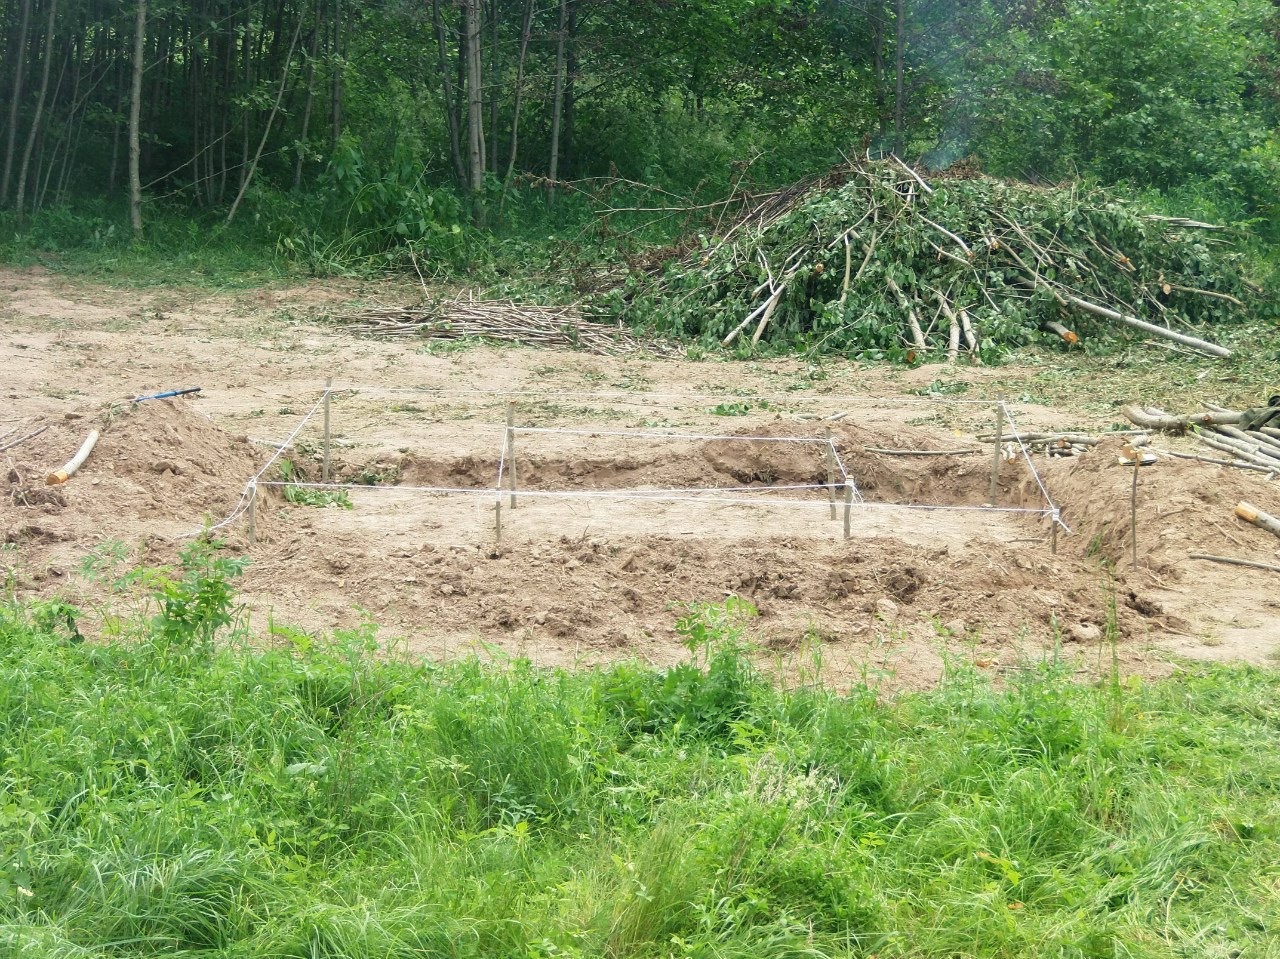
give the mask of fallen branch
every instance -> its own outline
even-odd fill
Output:
[[[1150,323],[1091,302],[1059,289],[1057,293],[1068,303],[1084,311],[1186,346],[1219,358],[1229,358],[1233,355],[1230,350],[1213,343],[1173,331],[1165,327]],[[1047,287],[1043,280],[1039,282]]]
[[[898,456],[948,456],[971,455],[981,453],[982,450],[973,448],[950,450],[919,450],[864,447],[865,452],[883,455]]]
[[[1280,565],[1269,564],[1248,560],[1198,553],[1191,553],[1188,558],[1192,559],[1263,570],[1280,573]]]
[[[48,429],[48,424],[18,439],[8,443],[4,446],[0,446],[0,452],[4,452],[40,435]]]
[[[1253,471],[1271,475],[1275,475],[1277,471],[1269,468],[1240,460],[1229,460],[1179,452],[1152,447],[1152,451],[1158,454],[1193,461],[1214,465],[1230,467],[1248,471]]]

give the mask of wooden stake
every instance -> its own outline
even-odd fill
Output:
[[[324,483],[329,483],[330,479],[331,434],[330,423],[330,390],[333,378],[327,378],[325,385],[325,390],[323,398],[323,458],[322,475]]]
[[[996,406],[996,426],[994,434],[994,449],[988,501],[991,506],[998,506],[998,484],[1000,468],[1003,454],[1002,448],[1004,417],[1004,403],[1005,395],[1000,393]]]
[[[827,473],[827,485],[829,497],[830,517],[834,521],[837,517],[836,494],[835,478],[836,474],[836,455],[831,432],[829,428],[826,435],[827,441],[826,457]]]
[[[1051,518],[1051,553],[1056,555],[1057,551],[1058,529],[1058,522],[1056,518]]]
[[[507,450],[510,496],[510,505],[512,509],[516,508],[516,500],[517,478],[515,454],[515,435],[514,422],[515,402],[509,402],[507,409]]]
[[[248,542],[252,545],[256,543],[256,509],[257,487],[256,482],[250,485],[249,494],[249,499],[247,512],[248,524]]]
[[[500,548],[502,535],[502,498],[500,493],[495,503],[495,537],[496,547]]]
[[[1138,474],[1141,464],[1141,452],[1133,450],[1134,465],[1131,490],[1131,523],[1132,545],[1132,562],[1135,568],[1138,564],[1138,552],[1136,518],[1136,498],[1138,482]]]
[[[844,537],[846,540],[851,538],[851,512],[853,500],[853,487],[852,483],[846,482],[844,490]]]

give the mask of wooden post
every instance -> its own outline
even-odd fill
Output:
[[[517,472],[516,473],[514,420],[515,402],[508,402],[507,413],[507,436],[506,440],[509,478],[510,498],[510,505],[513,510],[516,506]]]
[[[502,530],[502,497],[500,492],[495,504],[495,537],[496,547],[500,548],[501,544]]]
[[[1132,545],[1132,562],[1135,568],[1138,564],[1138,552],[1136,518],[1136,500],[1138,481],[1138,473],[1141,463],[1141,452],[1135,448],[1131,450],[1134,460],[1134,464],[1131,491],[1131,523]]]
[[[249,488],[249,499],[247,512],[248,524],[248,541],[250,545],[256,544],[256,509],[257,485],[254,481]]]
[[[834,444],[830,428],[826,430],[827,445],[826,452],[827,484],[829,499],[830,518],[834,521],[837,517],[836,494],[836,457]]]
[[[989,505],[994,506],[998,505],[998,485],[999,475],[1002,458],[1002,447],[1004,416],[1004,394],[1000,393],[996,407],[996,422],[993,460],[988,499]]]
[[[330,480],[331,435],[330,420],[330,390],[333,378],[327,378],[325,385],[325,391],[323,397],[323,461],[322,472],[323,482],[327,484]]]
[[[853,500],[853,484],[846,481],[844,489],[844,539],[851,539],[851,512]]]
[[[1055,515],[1051,519],[1051,553],[1056,555],[1057,551],[1058,527],[1058,521]]]

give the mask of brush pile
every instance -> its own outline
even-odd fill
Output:
[[[517,304],[509,301],[449,300],[417,307],[372,309],[336,317],[336,321],[350,327],[354,332],[379,337],[409,337],[439,340],[477,339],[525,345],[578,350],[605,355],[628,355],[647,352],[673,355],[679,351],[673,346],[643,340],[624,328],[584,318],[575,307],[549,307]]]
[[[997,355],[1046,333],[1069,344],[1128,328],[1214,356],[1229,356],[1227,349],[1171,328],[1226,322],[1243,315],[1246,300],[1258,291],[1242,278],[1228,231],[1186,219],[1146,216],[1104,191],[1011,184],[989,178],[939,179],[932,184],[893,157],[854,163],[745,205],[744,212],[715,238],[642,279],[624,311],[631,319],[730,345],[740,341],[912,361],[930,356]]]

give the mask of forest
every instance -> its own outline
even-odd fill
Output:
[[[733,195],[769,190],[857,157],[901,156],[924,171],[961,166],[1038,185],[1078,180],[1116,189],[1156,209],[1232,224],[1260,245],[1276,239],[1280,210],[1280,4],[1263,0],[523,0],[8,0],[2,17],[0,243],[9,258],[151,242],[165,251],[225,243],[316,272],[418,265],[433,272],[468,270],[500,258],[546,262],[568,229],[591,223],[587,246],[623,252],[712,226],[717,203]]]

